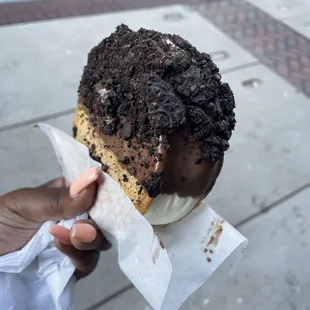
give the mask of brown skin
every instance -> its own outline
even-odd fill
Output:
[[[56,221],[72,218],[89,210],[93,204],[96,195],[97,187],[97,182],[94,182],[87,187],[76,197],[71,197],[69,193],[69,188],[63,178],[58,178],[44,185],[34,188],[29,188],[19,189],[4,195],[0,197],[0,256],[19,250],[26,245],[39,229],[44,222],[49,220]],[[89,275],[95,268],[99,258],[100,251],[104,251],[109,249],[110,245],[101,233],[95,223],[90,218],[89,220],[81,221],[70,230],[54,226],[52,235],[55,237],[55,244],[59,251],[60,251],[69,257],[76,269],[76,275],[78,279]],[[83,235],[83,241],[77,237]]]

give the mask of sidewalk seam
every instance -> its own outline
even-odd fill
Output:
[[[121,289],[103,299],[103,300],[98,302],[91,306],[86,308],[85,310],[96,310],[98,307],[103,305],[107,303],[121,295],[125,293],[133,288],[134,288],[133,284],[129,284],[127,285]]]
[[[226,69],[221,71],[220,72],[221,75],[228,74],[239,71],[250,68],[255,67],[262,64],[259,60],[244,64],[231,68]]]
[[[310,183],[307,183],[302,186],[298,188],[277,200],[266,207],[262,210],[258,212],[253,214],[246,218],[242,220],[238,223],[233,226],[236,228],[238,228],[244,225],[267,213],[281,204],[288,200],[297,195],[303,191],[309,188],[310,188]]]
[[[73,108],[67,110],[51,114],[48,115],[35,118],[19,122],[9,125],[7,125],[0,127],[0,133],[6,131],[15,129],[30,125],[34,125],[39,122],[43,122],[52,119],[68,115],[75,112],[75,108]]]

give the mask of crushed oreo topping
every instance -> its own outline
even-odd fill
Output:
[[[88,58],[88,63],[84,70],[79,89],[79,94],[98,128],[105,135],[116,135],[129,142],[127,147],[131,147],[131,140],[135,138],[138,144],[158,142],[159,136],[167,136],[188,126],[191,137],[199,142],[202,153],[196,161],[196,165],[203,161],[216,161],[222,159],[225,151],[230,147],[228,141],[235,126],[235,102],[233,94],[228,84],[222,83],[218,68],[212,61],[208,54],[200,52],[188,42],[177,35],[164,34],[151,30],[141,29],[137,31],[132,31],[125,25],[119,25],[115,32],[90,51]],[[160,176],[154,177],[147,176],[141,183],[147,190],[151,197],[160,191]],[[148,151],[154,153],[158,145]],[[147,162],[142,163],[148,167]]]
[[[161,188],[163,176],[163,173],[154,173],[150,179],[146,179],[141,181],[141,185],[146,189],[148,193],[151,198],[154,198],[160,194],[161,194]]]

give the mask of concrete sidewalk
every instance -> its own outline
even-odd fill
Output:
[[[51,146],[42,133],[32,127],[33,123],[42,120],[70,133],[78,83],[86,60],[87,52],[104,37],[113,31],[116,25],[124,23],[135,29],[143,27],[179,34],[187,39],[200,50],[211,54],[220,68],[224,80],[230,84],[235,94],[237,105],[236,111],[238,124],[231,142],[232,147],[227,154],[223,172],[209,199],[210,205],[230,223],[237,226],[249,239],[250,245],[235,276],[229,279],[219,274],[187,301],[183,309],[275,310],[310,309],[310,299],[307,293],[310,285],[310,276],[307,263],[310,256],[308,227],[310,223],[309,211],[310,191],[309,139],[310,125],[310,100],[297,89],[262,64],[251,53],[240,46],[191,7],[176,5],[160,8],[67,19],[4,27],[0,28],[0,62],[0,173],[6,180],[0,184],[0,194],[18,187],[36,185],[60,174]],[[117,267],[115,251],[103,255],[95,273],[78,284],[75,294],[75,310],[95,309],[149,309],[146,304]],[[202,33],[207,40],[200,40]]]

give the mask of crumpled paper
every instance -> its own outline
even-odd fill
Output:
[[[155,227],[156,231],[140,213],[136,210],[131,201],[125,194],[117,182],[104,173],[104,183],[99,187],[97,199],[89,215],[97,224],[107,238],[117,250],[119,267],[144,297],[154,310],[174,310],[179,309],[185,300],[195,291],[204,284],[215,270],[222,265],[230,274],[236,268],[247,245],[247,239],[212,210],[205,201],[182,220],[164,227]],[[19,251],[0,257],[0,308],[14,310],[34,309],[43,310],[64,310],[71,309],[71,298],[75,283],[74,268],[69,259],[57,250],[48,231],[52,222],[46,222],[26,246]],[[51,141],[65,178],[70,182],[89,167],[101,164],[91,159],[87,148],[63,132],[49,125],[39,124],[40,128],[45,132]],[[58,224],[70,228],[75,221],[86,218],[87,213],[74,219],[59,222]]]

